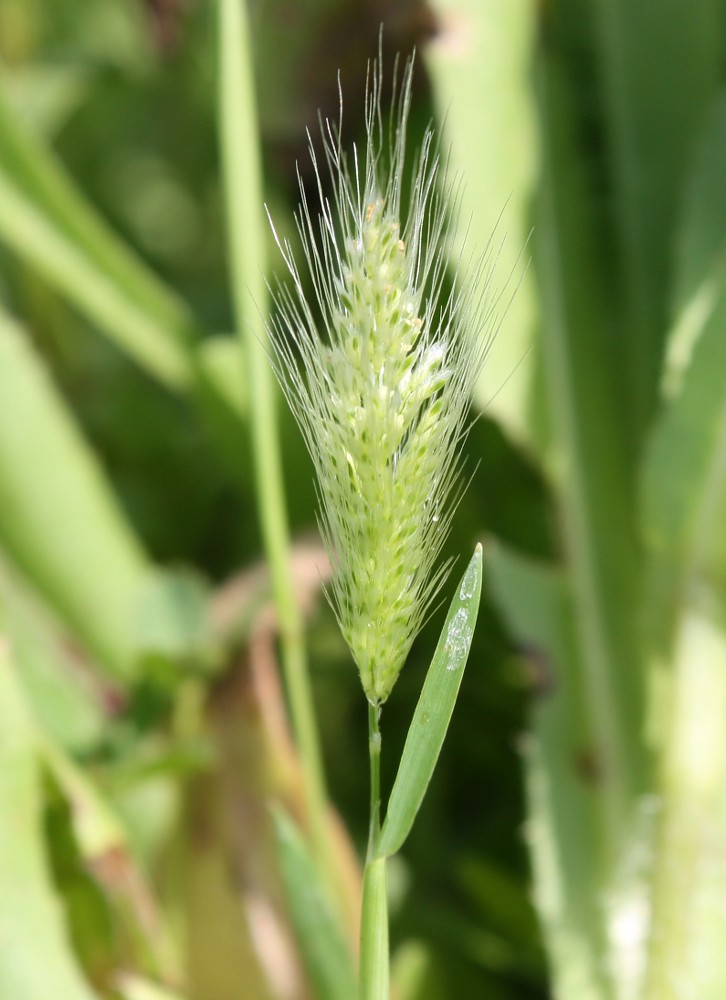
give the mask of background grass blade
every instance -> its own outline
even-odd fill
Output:
[[[409,833],[434,771],[454,708],[472,640],[478,612],[482,580],[482,547],[478,545],[453,598],[409,729],[394,785],[390,796],[378,846],[379,856],[391,855],[399,850]]]
[[[9,418],[0,421],[0,544],[32,583],[108,671],[119,677],[129,677],[133,668],[133,645],[130,625],[133,603],[147,568],[146,558],[109,489],[100,468],[21,328],[0,309],[0,396]]]
[[[555,58],[543,55],[539,78],[545,132],[543,138],[543,173],[535,227],[535,249],[543,312],[542,350],[543,370],[553,441],[551,467],[558,503],[578,636],[578,657],[593,740],[592,752],[610,777],[599,789],[613,860],[626,839],[636,791],[646,781],[647,761],[640,737],[644,707],[643,679],[637,644],[637,581],[630,481],[627,462],[628,432],[621,426],[623,385],[605,322],[607,309],[596,263],[597,255],[586,207],[587,188],[575,139],[573,101],[563,68]]]
[[[191,378],[190,359],[186,348],[182,346],[174,335],[142,306],[128,296],[116,279],[98,267],[93,257],[88,255],[54,225],[47,215],[23,195],[2,170],[0,164],[0,238],[17,254],[35,269],[143,367],[164,384],[176,389],[189,385]]]
[[[0,940],[0,996],[28,1000],[46,1000],[52,983],[52,996],[58,1000],[96,1000],[96,996],[84,980],[75,960],[50,878],[44,843],[40,771],[34,739],[34,730],[16,680],[9,645],[0,633],[0,817]]]
[[[318,1000],[351,1000],[356,994],[356,979],[351,957],[341,936],[318,871],[311,858],[302,836],[288,816],[279,807],[273,813],[280,866],[289,909],[297,940]]]
[[[226,200],[232,291],[237,327],[244,351],[248,381],[249,412],[258,512],[266,556],[269,562],[276,608],[279,617],[283,667],[293,725],[302,763],[315,857],[333,887],[337,878],[331,871],[326,819],[327,799],[321,754],[309,678],[302,619],[295,599],[289,563],[289,536],[276,407],[276,386],[265,346],[268,298],[265,278],[267,237],[264,218],[260,144],[255,101],[250,39],[246,4],[241,0],[219,0],[219,42],[220,64],[219,123]]]
[[[599,842],[598,812],[583,754],[591,742],[587,714],[583,709],[582,678],[578,675],[577,642],[572,599],[563,573],[494,544],[487,546],[484,559],[488,587],[533,676],[535,700],[532,709],[532,731],[525,744],[526,785],[530,820],[527,835],[534,867],[534,892],[548,947],[556,996],[586,1000],[604,1000],[612,995],[605,974],[606,935],[604,923],[602,871],[598,860]]]
[[[22,126],[10,110],[0,91],[0,170],[19,195],[41,215],[58,236],[83,255],[118,289],[119,294],[131,301],[174,339],[181,344],[193,334],[193,320],[185,303],[132,252],[95,211],[67,174],[50,149]]]

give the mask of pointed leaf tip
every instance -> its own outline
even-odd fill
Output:
[[[482,582],[482,545],[478,544],[455,593],[411,723],[391,795],[378,847],[378,856],[392,855],[402,846],[410,831],[435,768],[454,708],[473,636],[480,601]]]

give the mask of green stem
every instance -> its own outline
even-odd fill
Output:
[[[266,249],[259,140],[250,54],[251,50],[246,5],[242,0],[220,0],[219,45],[221,60],[220,126],[229,233],[230,266],[237,323],[244,348],[249,389],[251,434],[258,508],[265,552],[269,564],[281,638],[281,658],[295,737],[304,774],[304,787],[312,844],[319,868],[331,886],[335,884],[327,822],[327,798],[317,726],[315,718],[300,611],[295,600],[289,561],[289,542],[273,380],[266,350],[267,337],[264,319],[267,309],[267,290],[264,279]]]
[[[360,962],[360,1000],[390,1000],[388,922],[386,887],[386,858],[377,856],[380,834],[380,756],[381,752],[380,707],[369,703],[368,712],[368,735],[370,770],[370,818],[368,848],[364,879],[361,921]]]
[[[370,815],[367,861],[371,861],[376,856],[380,834],[380,767],[381,737],[379,725],[381,709],[369,703],[368,712],[369,734],[370,786]]]
[[[386,889],[386,857],[372,858],[367,862],[364,875],[363,897],[361,919],[360,974],[359,1000],[390,1000],[388,921]]]

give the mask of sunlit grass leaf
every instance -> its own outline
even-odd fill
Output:
[[[690,595],[694,585],[712,587],[721,602],[726,591],[723,569],[726,552],[726,342],[726,288],[724,284],[701,333],[678,395],[667,407],[657,424],[648,453],[643,478],[643,531],[651,553],[647,612],[654,639],[666,639],[680,601]]]
[[[536,291],[533,271],[525,274],[530,204],[537,172],[536,114],[532,78],[537,11],[535,5],[507,0],[435,0],[432,6],[440,20],[440,31],[425,51],[452,175],[462,179],[457,244],[466,248],[460,265],[464,272],[475,269],[476,255],[470,252],[485,248],[491,237],[499,245],[496,282],[512,291],[520,283],[507,309],[476,387],[476,404],[498,420],[513,438],[532,446],[531,397],[535,356],[531,349],[536,331]],[[509,302],[511,295],[505,292],[502,302]]]
[[[399,850],[410,832],[435,768],[454,708],[473,635],[480,601],[482,577],[482,547],[478,545],[452,600],[408,733],[394,785],[390,796],[378,846],[378,854],[383,857]]]
[[[342,938],[319,875],[300,832],[290,818],[281,808],[276,808],[273,813],[280,866],[290,914],[298,943],[318,1000],[350,1000],[356,996],[356,982],[352,959]]]
[[[676,282],[677,312],[668,340],[668,355],[663,386],[665,402],[650,439],[641,479],[642,531],[649,551],[647,603],[649,638],[666,653],[680,602],[687,597],[694,586],[714,588],[721,599],[726,591],[723,568],[726,557],[726,484],[723,470],[726,459],[726,289],[726,188],[723,165],[726,154],[726,103],[721,100],[709,124],[684,213]]]
[[[43,833],[40,768],[36,752],[35,733],[14,674],[11,652],[6,641],[0,637],[0,818],[0,971],[0,996],[20,1000],[46,1000],[51,992],[54,1000],[95,1000],[96,996],[84,980],[72,951],[55,891],[50,880]]]
[[[726,930],[726,911],[722,903],[726,892],[726,730],[723,723],[726,712],[726,633],[722,600],[709,603],[706,589],[691,589],[687,606],[681,607],[672,663],[673,689],[659,777],[657,851],[653,860],[652,911],[649,924],[649,963],[646,989],[640,994],[648,1000],[660,1000],[686,984],[702,1000],[717,1000],[726,995],[726,958],[723,947]]]

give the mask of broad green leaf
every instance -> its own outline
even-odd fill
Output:
[[[530,204],[536,180],[537,148],[534,98],[532,90],[533,55],[537,15],[536,6],[526,0],[436,0],[432,5],[439,20],[439,31],[424,53],[442,126],[442,143],[452,175],[461,181],[457,247],[463,253],[460,264],[465,276],[476,268],[477,258],[493,240],[498,258],[493,287],[503,289],[498,311],[503,323],[492,345],[476,391],[476,403],[497,419],[516,440],[532,444],[531,402],[534,356],[531,349],[535,333],[537,304],[534,272],[526,272]]]
[[[605,1000],[611,996],[604,974],[605,938],[601,846],[597,786],[587,773],[588,755],[592,744],[583,705],[582,679],[578,673],[576,631],[571,597],[561,572],[492,544],[485,551],[486,578],[490,592],[529,669],[535,701],[532,713],[533,730],[526,742],[525,761],[529,819],[526,831],[533,862],[534,894],[552,966],[555,996],[583,1000]]]
[[[83,978],[73,953],[55,891],[51,882],[44,842],[40,771],[35,742],[35,733],[16,679],[8,643],[0,637],[0,818],[0,971],[0,996],[20,1000],[47,1000],[51,990],[54,1000],[94,1000],[95,995]]]
[[[646,996],[648,1000],[673,997],[682,986],[709,1000],[722,996],[726,985],[726,966],[721,945],[725,931],[720,903],[726,883],[724,856],[726,840],[726,748],[723,723],[726,700],[726,339],[726,259],[723,164],[726,147],[726,109],[721,101],[708,130],[685,214],[677,285],[679,310],[670,336],[664,407],[656,424],[645,459],[642,486],[643,533],[648,554],[647,634],[654,657],[654,690],[651,733],[660,751],[658,851],[654,859],[652,937]]]
[[[312,860],[301,834],[293,821],[278,807],[273,813],[280,866],[290,915],[300,949],[318,1000],[350,1000],[356,996],[356,980],[351,957],[341,936],[317,869]]]
[[[0,397],[6,417],[0,421],[0,544],[23,573],[110,673],[127,678],[132,671],[131,608],[146,569],[146,558],[110,490],[95,459],[22,329],[0,310]]]
[[[542,301],[542,371],[553,444],[551,468],[575,614],[578,667],[583,679],[583,710],[588,714],[595,754],[603,761],[610,779],[603,787],[609,801],[606,815],[614,858],[636,798],[646,779],[647,763],[641,738],[644,710],[644,679],[637,638],[638,600],[634,520],[629,469],[631,440],[625,420],[620,356],[614,349],[606,319],[608,308],[601,280],[600,256],[593,229],[580,150],[576,144],[575,115],[562,67],[554,57],[542,57],[539,78],[543,119],[543,168],[533,243]]]
[[[363,895],[361,915],[361,944],[359,1000],[384,1000],[390,996],[389,976],[390,972],[386,867],[387,861],[385,857],[377,857],[368,861],[364,872]]]
[[[399,850],[408,836],[429,784],[443,744],[459,690],[473,635],[480,601],[482,577],[482,547],[478,545],[452,600],[408,733],[395,781],[389,800],[377,850],[380,856],[392,855]]]
[[[599,59],[618,237],[618,246],[628,317],[619,345],[622,352],[622,375],[630,387],[630,434],[635,441],[641,440],[654,410],[661,371],[672,263],[670,256],[678,207],[698,136],[721,76],[723,27],[720,0],[693,0],[686,4],[669,0],[598,0],[594,4]]]

